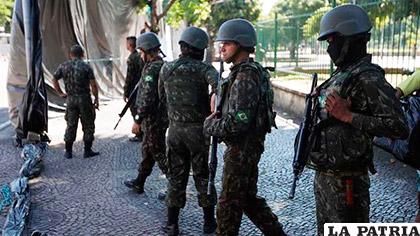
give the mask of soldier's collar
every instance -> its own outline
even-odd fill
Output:
[[[354,68],[359,66],[360,64],[365,63],[371,63],[372,59],[372,54],[367,54],[367,55],[361,58],[356,62],[347,66],[342,68],[338,68],[338,71],[340,71],[353,70]]]
[[[162,57],[158,56],[146,62],[148,63],[152,63],[158,61],[163,61]]]
[[[254,62],[254,59],[249,57],[250,58],[247,58],[241,61],[237,64],[232,66],[231,69],[232,70],[236,69],[237,68],[241,65],[245,63]]]

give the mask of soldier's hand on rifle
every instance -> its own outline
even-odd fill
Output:
[[[212,113],[215,111],[215,105],[216,107],[215,103],[216,99],[216,95],[214,92],[211,97],[210,104],[210,109]]]
[[[347,123],[351,123],[352,121],[353,116],[350,110],[351,107],[351,103],[350,96],[347,100],[340,97],[337,93],[337,92],[333,91],[327,98],[326,103],[326,109],[330,115],[343,122]]]
[[[136,123],[134,123],[132,127],[132,133],[137,135],[140,134],[141,129],[141,125]]]
[[[128,98],[124,96],[123,100],[125,100],[123,101],[127,103],[128,102]]]

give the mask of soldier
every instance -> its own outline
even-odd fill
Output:
[[[180,58],[172,62],[165,63],[160,72],[159,91],[160,100],[166,106],[168,111],[169,125],[167,142],[168,146],[168,190],[166,200],[166,204],[168,208],[168,221],[165,230],[169,235],[179,235],[178,218],[180,209],[184,207],[186,202],[186,190],[191,166],[198,195],[199,206],[203,208],[204,218],[203,233],[213,233],[216,228],[216,223],[214,213],[217,198],[215,189],[207,196],[207,186],[209,174],[208,161],[209,140],[204,137],[203,128],[204,119],[210,114],[210,105],[209,84],[211,88],[211,93],[215,93],[218,74],[215,68],[203,62],[205,48],[208,44],[208,35],[202,30],[195,27],[189,27],[183,31],[179,43],[181,51]]]
[[[67,126],[64,137],[65,145],[65,152],[64,157],[69,159],[72,158],[72,147],[76,137],[79,116],[81,121],[82,127],[84,134],[83,138],[84,144],[84,158],[87,158],[99,155],[99,152],[92,151],[92,146],[94,138],[95,124],[95,108],[98,109],[99,105],[97,84],[91,67],[82,60],[84,56],[84,51],[82,47],[78,45],[73,45],[70,50],[70,57],[71,59],[61,64],[55,72],[54,74],[53,85],[56,91],[61,97],[66,98],[67,107],[66,108],[65,118],[67,122]],[[63,78],[65,86],[65,94],[61,89],[58,80]],[[94,103],[92,103],[90,89],[91,89],[95,98]]]
[[[224,156],[224,165],[222,181],[222,188],[217,207],[217,235],[238,235],[243,212],[247,215],[254,224],[266,235],[285,235],[276,215],[271,210],[264,198],[257,195],[258,164],[264,149],[265,136],[268,128],[268,121],[263,124],[257,121],[269,111],[258,107],[264,104],[266,94],[262,93],[262,79],[264,70],[259,63],[250,58],[250,54],[255,52],[256,34],[254,27],[249,21],[242,19],[232,19],[223,23],[219,29],[216,41],[221,41],[221,57],[224,62],[233,63],[229,77],[220,82],[218,93],[221,99],[222,112],[220,118],[216,118],[215,112],[205,120],[204,129],[207,134],[220,138],[227,146]]]
[[[349,4],[337,7],[326,13],[321,20],[319,36],[318,40],[322,41],[326,40],[329,45],[327,51],[337,68],[332,77],[317,88],[316,111],[315,125],[310,137],[309,167],[314,168],[316,172],[314,183],[318,231],[318,235],[323,235],[324,223],[364,223],[369,222],[369,212],[370,202],[369,191],[370,183],[368,171],[374,172],[372,142],[374,136],[383,136],[395,138],[405,138],[408,134],[408,128],[401,108],[394,94],[393,87],[385,80],[383,68],[371,63],[371,55],[367,54],[367,43],[370,38],[371,23],[366,12],[358,6]]]
[[[148,32],[140,35],[137,41],[137,49],[140,49],[142,59],[145,63],[139,83],[139,88],[136,102],[137,112],[134,123],[131,131],[135,134],[139,134],[142,129],[144,133],[142,144],[142,160],[139,165],[137,178],[124,181],[124,184],[128,187],[139,193],[143,193],[146,179],[151,173],[156,162],[165,175],[167,172],[165,150],[165,134],[167,126],[165,111],[161,109],[159,102],[158,91],[158,86],[159,72],[163,64],[163,60],[159,55],[161,52],[160,47],[161,45],[155,33]]]
[[[130,95],[133,91],[139,80],[141,76],[141,72],[143,68],[143,62],[139,54],[136,49],[136,37],[131,36],[126,38],[126,47],[130,54],[127,60],[127,70],[125,83],[124,88],[124,101],[127,102]],[[135,102],[130,105],[130,109],[133,119],[137,113],[136,106]],[[129,141],[136,142],[141,142],[141,134],[130,138]],[[137,93],[134,93],[133,96],[137,96]]]

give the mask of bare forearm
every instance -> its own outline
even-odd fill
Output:
[[[53,86],[55,90],[58,94],[62,94],[63,92],[60,87],[58,80],[54,79],[53,80]]]
[[[92,81],[91,83],[91,87],[92,93],[95,98],[95,100],[98,100],[98,88],[96,82],[97,81]]]

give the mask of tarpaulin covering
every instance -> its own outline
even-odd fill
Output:
[[[47,96],[42,65],[42,44],[39,21],[39,10],[37,0],[31,0],[25,1],[17,0],[15,6],[19,6],[23,7],[19,11],[23,12],[23,28],[25,40],[26,62],[27,76],[28,80],[25,91],[19,111],[18,126],[16,130],[18,139],[22,139],[26,138],[28,132],[31,131],[35,133],[42,134],[48,129],[48,111]]]
[[[62,108],[66,101],[55,94],[51,85],[52,75],[60,63],[68,59],[69,48],[77,43],[85,48],[87,60],[93,68],[99,87],[101,97],[112,97],[121,95],[125,71],[125,61],[128,53],[125,47],[125,37],[131,35],[138,35],[144,24],[144,18],[138,15],[135,8],[136,0],[104,0],[100,1],[84,0],[39,0],[41,33],[43,42],[42,52],[43,58],[43,66],[47,93],[50,107]],[[17,110],[28,82],[25,61],[25,43],[23,31],[23,18],[20,0],[16,2],[12,22],[10,57],[7,86],[9,101],[10,116],[12,123],[16,126]]]
[[[374,144],[379,147],[393,154],[396,159],[417,169],[420,169],[420,96],[411,96],[402,101],[402,103],[406,119],[409,127],[410,133],[409,137],[403,140],[401,139],[392,139],[383,137],[374,139]]]
[[[19,177],[13,181],[10,185],[13,199],[10,207],[8,213],[6,220],[0,233],[5,236],[15,236],[22,235],[25,225],[26,220],[29,213],[30,204],[30,200],[29,187],[28,181],[37,165],[42,162],[42,160],[45,155],[47,148],[47,143],[37,143],[35,144],[25,144],[24,148],[22,149],[21,156],[25,161],[19,173]]]

